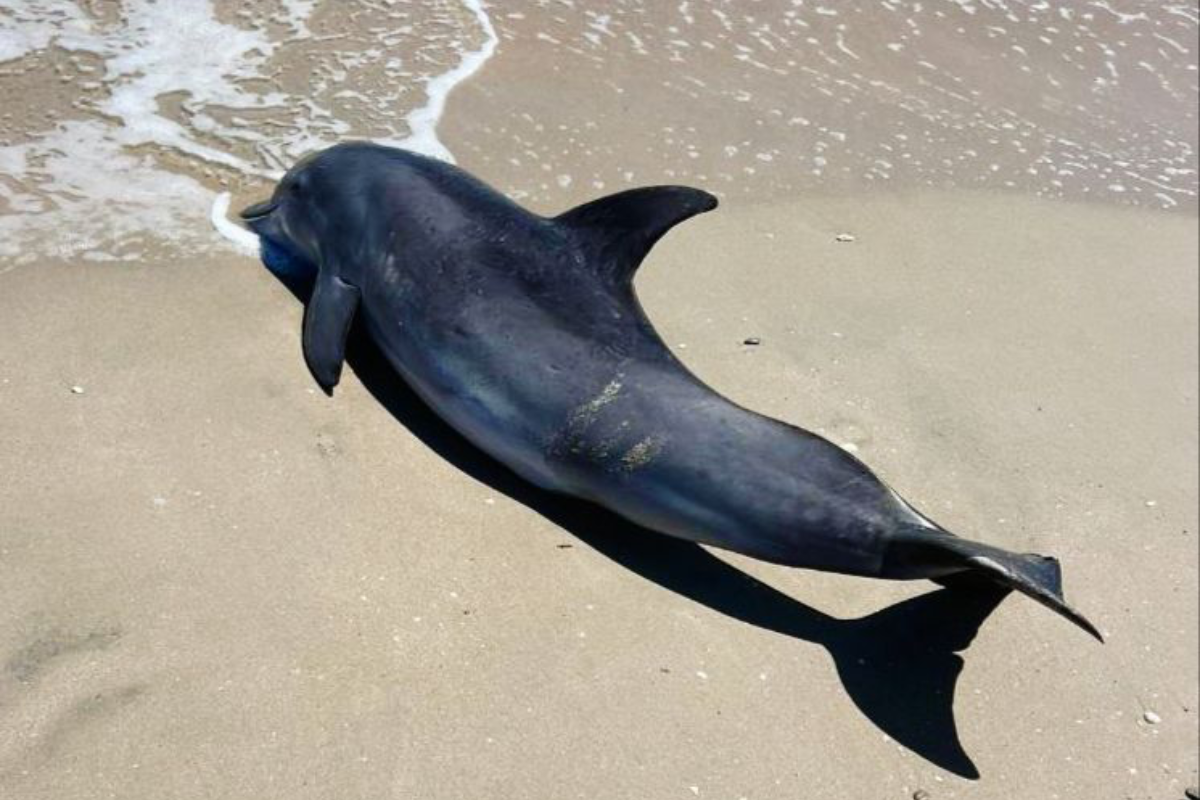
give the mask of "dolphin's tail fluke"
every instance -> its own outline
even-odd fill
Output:
[[[1067,603],[1063,595],[1061,569],[1058,560],[1052,557],[1033,554],[1016,554],[957,538],[952,546],[959,550],[969,569],[968,575],[983,577],[1023,593],[1067,619],[1103,643],[1103,635],[1088,619]],[[939,581],[951,587],[962,572]]]
[[[960,538],[939,530],[919,529],[897,537],[892,544],[885,570],[885,577],[925,577],[952,588],[984,579],[1021,592],[1067,619],[1100,641],[1104,641],[1102,634],[1089,620],[1067,603],[1063,595],[1061,568],[1056,558],[1034,554],[1017,554],[992,546]]]

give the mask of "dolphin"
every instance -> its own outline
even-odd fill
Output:
[[[399,149],[358,142],[336,145],[302,159],[281,178],[270,199],[242,210],[241,217],[260,238],[266,263],[312,280],[301,331],[304,360],[316,381],[328,395],[339,381],[350,327],[358,319],[389,363],[433,411],[472,443],[538,487],[597,503],[650,530],[784,565],[883,579],[929,579],[949,585],[988,581],[1025,593],[1103,641],[1098,629],[1064,600],[1059,563],[1052,557],[1017,553],[958,537],[920,513],[854,455],[813,433],[743,408],[712,390],[679,361],[659,336],[637,300],[632,278],[651,247],[676,224],[718,206],[711,193],[682,186],[655,186],[622,191],[548,218],[530,212],[452,164]]]

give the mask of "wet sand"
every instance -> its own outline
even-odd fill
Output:
[[[769,169],[752,153],[726,154],[728,127],[755,123],[668,88],[659,107],[715,123],[677,131],[700,155],[646,151],[651,135],[631,125],[656,95],[653,70],[627,66],[625,112],[572,71],[595,55],[590,38],[561,35],[576,19],[556,9],[492,14],[501,41],[495,57],[453,92],[437,133],[463,166],[546,212],[634,183],[689,181],[722,192],[722,208],[681,226],[656,247],[636,282],[643,304],[676,353],[708,383],[742,404],[822,433],[856,452],[904,495],[952,530],[1003,546],[1061,557],[1068,596],[1109,638],[1103,647],[1027,599],[955,595],[927,583],[895,584],[788,570],[655,537],[596,511],[534,491],[458,439],[386,372],[361,341],[333,400],[317,391],[299,355],[300,304],[254,258],[236,255],[205,226],[178,238],[131,233],[111,248],[31,217],[22,257],[0,262],[0,798],[614,798],[912,798],[1181,798],[1197,778],[1198,639],[1197,226],[1192,176],[1171,208],[1107,191],[1101,166],[1055,193],[1031,176],[1026,183],[910,171],[866,179],[867,153],[843,151],[846,179]],[[1149,124],[1179,128],[1183,164],[1194,164],[1194,111],[1186,118],[1149,114]],[[897,117],[866,117],[832,129],[883,141]],[[775,143],[793,160],[811,159],[829,132]],[[926,146],[940,157],[962,157],[982,128]],[[161,161],[131,162],[131,187],[160,180]],[[817,53],[813,87],[849,79]],[[188,163],[202,201],[225,180]],[[826,20],[821,52],[837,58],[838,22]],[[224,183],[250,200],[262,180],[243,176]],[[731,72],[704,61],[685,70],[704,81]],[[830,129],[806,83],[806,119]],[[62,259],[84,244],[112,260]],[[317,38],[333,23],[320,9],[308,23]],[[431,41],[439,66],[454,33]],[[858,27],[842,43],[868,52]],[[573,119],[591,107],[594,126]]]

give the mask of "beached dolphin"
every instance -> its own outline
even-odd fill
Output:
[[[402,150],[349,142],[305,158],[282,178],[271,199],[243,210],[242,216],[263,241],[265,255],[282,249],[292,267],[316,273],[303,321],[303,355],[316,381],[329,393],[339,380],[350,324],[358,317],[390,364],[437,414],[474,444],[537,486],[595,502],[648,529],[786,565],[880,578],[960,582],[978,575],[1025,593],[1100,638],[1096,628],[1063,600],[1059,565],[1053,558],[1015,553],[956,537],[915,510],[855,457],[820,436],[740,407],[705,385],[670,352],[640,307],[633,288],[634,273],[652,246],[673,226],[718,204],[705,191],[673,185],[618,192],[551,218],[534,215],[453,165]]]

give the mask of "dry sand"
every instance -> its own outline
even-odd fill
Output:
[[[332,401],[316,392],[298,354],[299,304],[251,258],[86,267],[48,263],[3,276],[0,363],[0,531],[0,796],[16,798],[673,798],[905,797],[922,787],[935,798],[1173,798],[1197,778],[1196,221],[1183,216],[973,194],[936,194],[726,209],[678,229],[655,251],[638,283],[649,312],[690,367],[737,400],[851,443],[895,485],[954,529],[1003,545],[1061,555],[1071,596],[1110,636],[1103,647],[1022,597],[1006,600],[965,652],[950,717],[951,694],[974,609],[929,587],[824,576],[656,542],[528,492],[455,441],[376,377],[372,386],[395,403],[400,422],[350,373]]]
[[[908,49],[883,51],[892,28],[808,13],[810,31],[755,32],[753,57],[785,72],[789,55],[801,58],[803,70],[759,85],[763,102],[738,104],[741,83],[762,69],[705,58],[700,47],[658,63],[635,49],[671,20],[632,13],[603,23],[572,6],[494,13],[501,49],[451,97],[441,137],[460,163],[541,210],[557,210],[629,182],[695,182],[723,193],[723,208],[671,233],[638,278],[643,304],[677,354],[703,378],[740,403],[827,435],[853,449],[918,506],[952,530],[998,545],[1059,555],[1070,599],[1107,633],[1104,647],[1021,596],[1005,600],[780,568],[653,537],[590,508],[540,495],[461,442],[357,344],[342,384],[332,400],[315,388],[299,354],[300,305],[255,259],[232,255],[200,223],[187,193],[170,196],[191,215],[157,238],[119,225],[113,247],[95,244],[113,220],[83,203],[72,206],[54,155],[31,150],[48,172],[25,187],[59,203],[62,216],[0,217],[20,254],[0,265],[0,799],[1173,800],[1198,781],[1197,231],[1194,170],[1169,173],[1165,201],[1144,181],[1173,164],[1195,167],[1195,71],[1106,2],[1079,65],[1030,39],[1019,57],[1002,36],[963,43],[938,5],[925,10],[926,45],[945,69],[931,78]],[[179,156],[110,165],[138,192],[126,209],[136,224],[168,166],[216,185],[220,176]],[[67,104],[75,62],[51,51],[67,78],[7,72],[6,96]],[[414,39],[439,70],[461,38],[449,22],[472,19],[456,1]],[[1128,36],[1132,47],[1115,60],[1128,83],[1086,86],[1096,71],[1107,74],[1101,44]],[[875,161],[896,132],[912,128],[911,156],[891,174]],[[738,51],[718,15],[698,21],[695,42],[712,39],[721,60]],[[314,75],[334,75],[324,39],[304,39]],[[0,113],[0,133],[23,147],[22,113]],[[771,105],[804,113],[807,124],[772,128]],[[321,4],[309,25],[320,36],[341,18]],[[893,106],[871,76],[893,79],[904,99]],[[391,7],[362,4],[359,34]],[[998,5],[959,3],[981,25]],[[303,87],[300,55],[279,79]],[[108,263],[55,259],[49,253],[118,258]],[[1047,167],[1078,171],[1056,188]],[[983,100],[946,93],[983,86]],[[1010,119],[1014,141],[991,141]],[[1111,191],[1113,166],[1131,188]]]

